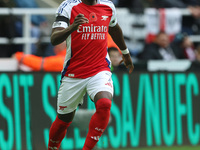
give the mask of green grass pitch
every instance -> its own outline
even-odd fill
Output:
[[[179,146],[177,147],[158,147],[144,148],[135,148],[125,149],[127,148],[123,149],[106,149],[109,150],[200,150],[200,146]]]

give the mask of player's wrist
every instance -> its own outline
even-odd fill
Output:
[[[130,53],[127,47],[125,50],[121,50],[121,52],[124,56],[125,55]]]
[[[78,29],[78,26],[74,24],[73,24],[69,26],[68,31],[69,29],[70,34]]]

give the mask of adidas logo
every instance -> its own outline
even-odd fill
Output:
[[[59,143],[59,141],[54,141],[51,139],[49,140],[53,143]]]
[[[100,137],[101,136],[91,136],[91,139],[93,139],[97,141],[99,141]]]
[[[57,147],[49,147],[49,149],[56,150],[57,150]]]
[[[104,129],[101,129],[97,127],[94,129],[101,132],[104,132]]]

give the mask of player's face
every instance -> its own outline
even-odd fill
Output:
[[[91,3],[92,2],[97,2],[97,0],[85,0]]]
[[[117,51],[110,51],[109,54],[112,65],[112,66],[116,67],[120,65],[119,64],[122,58],[120,53]]]

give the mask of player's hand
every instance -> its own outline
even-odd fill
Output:
[[[120,65],[123,61],[124,63],[124,65],[127,66],[125,67],[129,69],[129,74],[132,73],[132,72],[134,68],[134,67],[130,54],[125,54],[123,55],[122,56],[122,60],[120,61]]]
[[[86,17],[85,18],[83,14],[78,14],[75,18],[73,24],[72,25],[74,30],[77,30],[79,26],[80,25],[85,23],[89,23],[89,21]]]

